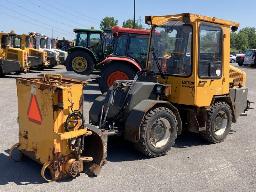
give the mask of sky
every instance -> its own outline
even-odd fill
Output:
[[[13,30],[17,33],[39,32],[48,36],[58,37],[60,40],[63,36],[67,39],[73,39],[74,37],[73,28],[89,28],[93,27],[98,30],[100,22],[105,16],[112,16],[119,21],[120,26],[124,20],[133,18],[133,0],[0,0],[0,5],[1,9],[0,13],[1,17],[1,21],[0,30],[7,32]],[[174,14],[188,12],[211,16],[234,21],[241,23],[241,27],[256,27],[256,13],[255,9],[256,5],[256,0],[136,0],[136,19],[144,25],[144,15],[161,15]]]

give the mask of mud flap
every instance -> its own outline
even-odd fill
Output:
[[[86,124],[85,127],[89,129],[88,130],[92,131],[92,135],[88,136],[85,137],[84,142],[84,150],[82,154],[82,156],[89,156],[93,158],[93,161],[84,163],[84,170],[87,175],[91,177],[95,177],[98,176],[101,170],[102,166],[106,163],[107,153],[107,133],[103,131],[92,125]]]

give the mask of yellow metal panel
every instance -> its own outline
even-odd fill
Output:
[[[83,96],[83,87],[82,83],[74,82],[63,79],[57,79],[51,82],[44,82],[43,78],[38,78],[34,79],[17,79],[17,84],[19,124],[19,136],[20,150],[32,155],[35,159],[43,164],[53,159],[54,155],[59,152],[64,156],[71,153],[69,146],[65,139],[87,133],[86,129],[80,130],[76,133],[65,133],[64,127],[64,123],[66,120],[68,115],[74,110],[82,110]],[[28,116],[28,112],[32,95],[36,96],[41,114],[42,118],[41,124],[29,120]],[[63,107],[59,108],[58,105],[58,94],[63,93]],[[61,137],[56,137],[57,134]]]
[[[207,22],[212,23],[218,24],[226,26],[232,26],[239,27],[239,23],[225,20],[216,18],[217,17],[202,16],[202,15],[187,13],[183,13],[181,14],[172,15],[160,16],[151,16],[152,25],[162,25],[168,22],[169,21],[184,21],[184,19],[191,23],[203,21]]]

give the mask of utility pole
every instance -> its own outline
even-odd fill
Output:
[[[134,11],[133,24],[133,28],[135,28],[136,17],[135,13],[136,9],[136,2],[135,1],[137,0],[134,0]]]

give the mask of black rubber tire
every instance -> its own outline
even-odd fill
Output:
[[[132,80],[136,74],[137,72],[131,65],[124,63],[113,62],[113,63],[106,64],[102,69],[101,72],[99,80],[99,87],[102,93],[105,93],[109,88],[107,83],[107,79],[110,74],[116,71],[121,71],[127,75],[130,80]],[[122,80],[121,78],[120,80]]]
[[[141,123],[140,130],[140,137],[139,141],[135,144],[135,148],[146,156],[152,158],[165,155],[171,148],[174,144],[177,137],[177,129],[178,129],[177,125],[178,125],[176,117],[173,112],[169,109],[165,107],[158,107],[148,111]],[[160,118],[160,117],[168,120],[171,126],[170,129],[171,134],[169,138],[167,143],[163,146],[159,148],[157,148],[150,144],[149,138],[148,136],[150,129],[154,124],[155,121]]]
[[[238,64],[239,66],[243,66],[243,62],[239,61],[241,62],[238,62]]]
[[[66,67],[67,71],[73,71],[79,74],[86,75],[88,75],[92,73],[94,69],[95,65],[94,59],[89,55],[90,54],[84,51],[75,51],[69,54],[68,55],[66,61]],[[85,58],[87,62],[87,67],[84,71],[80,72],[74,70],[72,66],[72,62],[74,58],[79,57],[77,56]]]
[[[204,139],[205,139],[211,143],[218,143],[223,142],[229,133],[231,128],[232,118],[232,112],[230,106],[225,102],[217,102],[213,105],[212,105],[208,113],[208,119],[206,125],[206,130],[201,132],[200,133]],[[227,126],[223,134],[218,136],[214,132],[215,119],[217,115],[220,110],[224,111],[226,113],[227,117]]]
[[[0,67],[0,77],[4,77],[5,75],[3,72],[1,65]]]

